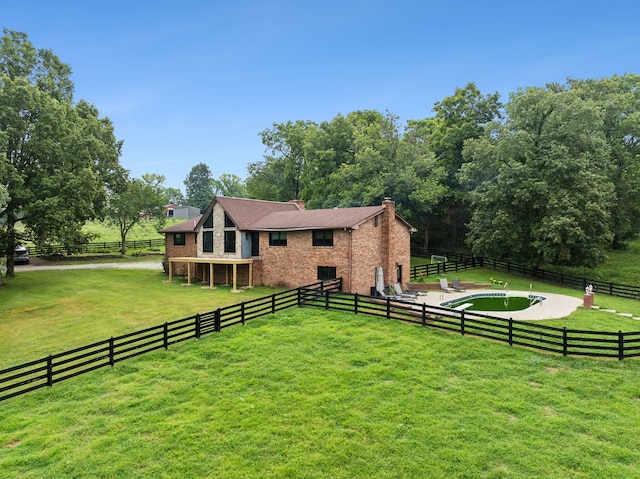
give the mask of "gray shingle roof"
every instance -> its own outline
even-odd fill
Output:
[[[290,212],[274,212],[259,219],[253,223],[249,229],[257,231],[273,231],[323,229],[335,229],[354,228],[370,218],[376,216],[384,211],[384,207],[379,206],[309,210],[302,210]]]
[[[277,202],[249,199],[218,196],[214,200],[221,205],[238,229],[243,230],[251,230],[254,223],[274,213],[296,213],[301,211],[299,207],[293,202]],[[211,205],[204,214],[209,215]]]
[[[238,229],[246,231],[284,231],[355,228],[367,220],[385,211],[385,206],[373,206],[329,209],[303,210],[296,204],[292,202],[279,202],[218,196],[212,202],[203,215],[164,229],[160,233],[192,232],[199,228],[202,221],[208,216],[216,202],[221,205]],[[398,216],[399,219],[411,227],[405,220]]]

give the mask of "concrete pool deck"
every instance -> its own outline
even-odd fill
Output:
[[[511,295],[520,295],[527,296],[530,294],[534,294],[546,297],[547,299],[538,304],[521,311],[501,312],[477,312],[483,314],[504,318],[511,318],[515,320],[536,320],[561,318],[567,316],[583,305],[583,300],[579,298],[558,294],[530,291],[507,291]],[[487,293],[504,293],[504,290],[471,289],[464,292],[449,293],[442,291],[429,291],[427,295],[417,297],[417,302],[433,306],[440,306],[441,303],[474,294]]]

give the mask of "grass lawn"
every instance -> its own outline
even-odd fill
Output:
[[[149,478],[533,478],[640,478],[640,362],[565,358],[371,317],[308,308],[292,309],[175,346],[169,350],[151,353],[0,404],[0,475],[4,478]]]
[[[241,293],[232,293],[230,286],[222,286],[215,290],[203,289],[195,284],[186,288],[181,280],[170,283],[165,282],[168,278],[160,271],[147,270],[93,269],[19,272],[15,278],[6,278],[6,287],[0,288],[0,369],[109,338],[201,312],[208,312],[224,306],[268,295],[280,290],[263,287],[248,289]]]

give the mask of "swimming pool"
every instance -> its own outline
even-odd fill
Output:
[[[486,293],[481,293],[471,294],[440,303],[441,306],[453,309],[483,312],[493,311],[498,312],[520,311],[526,309],[547,299],[546,297],[535,294],[518,293],[496,292],[490,292]]]

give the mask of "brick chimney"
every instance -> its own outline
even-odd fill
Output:
[[[391,284],[395,271],[395,265],[393,255],[393,230],[395,223],[395,202],[389,197],[385,197],[381,205],[385,208],[385,210],[382,215],[381,222],[381,232],[382,236],[381,241],[381,254],[383,262],[384,279],[386,284]]]

